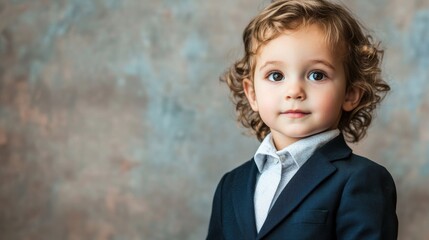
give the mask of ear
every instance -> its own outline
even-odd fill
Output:
[[[258,110],[258,105],[256,100],[256,96],[253,83],[252,81],[248,79],[244,79],[242,83],[243,85],[243,89],[248,100],[253,111],[257,112]]]
[[[363,94],[362,89],[355,87],[349,87],[347,91],[345,96],[345,100],[342,106],[342,108],[343,110],[348,112],[351,111],[356,108],[359,104]]]

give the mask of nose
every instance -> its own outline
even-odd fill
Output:
[[[289,79],[289,80],[285,87],[286,88],[286,92],[285,96],[286,100],[298,100],[302,101],[306,99],[306,95],[304,86],[302,85],[304,84],[302,80],[297,79],[291,80],[293,79]]]

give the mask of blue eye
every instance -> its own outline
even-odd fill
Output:
[[[268,80],[278,82],[276,81],[280,81],[284,80],[284,77],[282,73],[275,71],[273,72],[271,72],[268,76]]]
[[[319,71],[313,71],[309,73],[308,78],[313,81],[319,81],[325,79],[326,75],[323,73]]]

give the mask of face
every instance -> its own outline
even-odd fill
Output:
[[[350,111],[354,109],[359,102],[361,94],[359,90],[355,89],[346,90],[346,79],[342,59],[334,54],[329,46],[325,41],[325,36],[322,30],[315,24],[292,31],[287,31],[261,48],[257,57],[253,82],[248,79],[243,81],[244,90],[253,110],[258,112],[264,123],[270,128],[276,148],[281,149],[303,138],[328,130],[337,128],[343,110]]]

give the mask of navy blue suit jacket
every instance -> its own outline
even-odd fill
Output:
[[[342,134],[326,144],[315,152],[311,158],[301,167],[282,192],[269,213],[266,220],[258,234],[256,230],[254,210],[254,194],[257,175],[258,171],[253,159],[224,175],[217,187],[214,198],[207,239],[214,240],[226,239],[237,240],[269,239],[314,240],[384,240],[397,239],[398,223],[396,212],[396,191],[393,179],[386,169],[372,161],[352,153],[351,149],[346,144]]]

